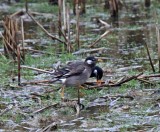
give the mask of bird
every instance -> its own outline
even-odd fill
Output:
[[[83,84],[84,84],[91,75],[92,71],[94,68],[96,64],[97,60],[94,56],[90,56],[86,58],[84,62],[82,61],[69,62],[67,65],[62,68],[57,69],[57,70],[54,74],[53,72],[53,76],[55,80],[52,82],[61,81],[62,85],[61,92],[61,97],[63,100],[64,96],[64,88],[67,87],[73,86],[76,87],[77,85],[79,91],[80,86]],[[78,90],[78,94],[79,92]]]
[[[91,77],[96,77],[97,81],[97,84],[100,85],[101,85],[102,81],[101,80],[103,76],[103,72],[102,68],[98,67],[100,66],[95,66],[92,70],[92,72],[90,76]]]

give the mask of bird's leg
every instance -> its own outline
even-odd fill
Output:
[[[81,85],[78,85],[79,92],[79,96],[82,97],[84,96],[84,92],[83,94],[80,90],[85,88]]]
[[[64,90],[65,86],[63,85],[61,89],[61,94],[60,92],[61,96],[61,99],[64,99]]]
[[[79,89],[80,91],[80,86],[82,85],[78,85],[78,104],[80,104],[80,92]]]
[[[79,88],[83,89],[85,88],[81,85],[79,85]]]
[[[80,110],[84,109],[84,105],[80,103],[80,88],[82,88],[82,86],[80,85],[78,85],[78,98],[76,110],[77,110],[77,114],[75,114],[79,116],[80,112]],[[83,86],[83,88],[84,88],[84,87]]]
[[[83,93],[80,92],[80,89],[84,89],[84,87],[79,84],[78,87],[78,103],[80,103],[80,97],[83,96]]]
[[[80,92],[80,89],[84,89],[84,87],[79,84],[77,85],[78,87],[77,93],[78,95],[78,104],[80,104],[80,97],[84,95],[84,94]]]

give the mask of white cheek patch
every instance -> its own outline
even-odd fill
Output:
[[[96,74],[97,76],[98,71],[96,70],[94,70],[94,74]]]
[[[93,63],[92,60],[87,60],[87,64],[92,64]]]
[[[66,83],[66,78],[62,79],[60,79],[64,85],[65,81]]]

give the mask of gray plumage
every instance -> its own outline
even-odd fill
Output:
[[[58,71],[54,73],[54,77],[56,80],[57,81],[61,80],[64,85],[67,86],[74,86],[84,84],[86,81],[90,76],[92,72],[92,70],[95,66],[97,60],[93,57],[87,57],[85,61],[70,62],[63,68],[56,70]]]

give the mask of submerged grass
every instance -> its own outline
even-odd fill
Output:
[[[23,115],[19,113],[16,113],[13,117],[13,113],[12,112],[8,112],[8,113],[1,116],[0,119],[1,121],[6,122],[7,122],[9,118],[11,122],[12,119],[15,123],[19,123],[24,119],[25,119],[24,115]]]
[[[0,84],[2,85],[6,85],[4,84],[8,83],[10,77],[10,79],[13,77],[15,69],[15,63],[12,61],[6,58],[5,56],[1,55],[0,58],[0,66],[1,64],[0,73],[1,79],[0,80]]]
[[[30,6],[30,9],[34,11],[45,13],[51,13],[58,12],[58,6],[49,5],[49,4],[45,2],[46,3],[42,2],[44,3],[41,3]]]
[[[51,13],[58,12],[58,6],[49,5],[47,2],[40,2],[36,3],[30,3],[29,6],[29,10],[43,13]],[[10,13],[13,13],[17,11],[18,10],[23,10],[21,9],[25,8],[25,3],[17,3],[15,4],[14,4],[8,9]]]
[[[56,55],[56,49],[52,46],[51,45],[43,51],[47,51],[45,52],[50,53],[53,55],[42,54],[39,54],[35,56],[28,53],[25,58],[25,65],[36,68],[44,69],[48,69],[52,70],[54,68],[53,65],[59,61],[65,63],[68,61],[74,60],[77,58],[71,54],[67,53]],[[6,84],[8,81],[17,76],[17,62],[15,62],[11,60],[6,58],[5,56],[1,55],[0,58],[0,66],[1,64],[0,73],[1,78],[0,82],[1,86],[3,84]],[[26,69],[21,69],[22,77],[23,78],[29,80],[33,79],[35,74],[33,73],[36,73],[32,70]],[[66,52],[65,50],[64,52]]]

